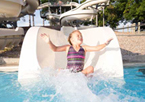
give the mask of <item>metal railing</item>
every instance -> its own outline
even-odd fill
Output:
[[[145,23],[140,24],[140,22],[138,22],[138,24],[133,23],[131,26],[124,27],[113,29],[114,31],[119,33],[123,33],[126,34],[124,33],[138,34],[145,34]],[[121,30],[123,31],[120,31]]]

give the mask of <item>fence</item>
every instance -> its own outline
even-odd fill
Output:
[[[139,21],[138,24],[133,23],[131,26],[126,26],[128,27],[123,26],[122,28],[117,28],[113,30],[118,34],[145,34],[145,24],[142,23],[142,25]]]

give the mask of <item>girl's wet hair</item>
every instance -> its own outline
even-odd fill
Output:
[[[75,30],[71,33],[70,34],[68,38],[68,43],[69,41],[70,45],[72,45],[71,40],[70,40],[72,36],[72,34],[76,32],[81,32],[79,30]]]

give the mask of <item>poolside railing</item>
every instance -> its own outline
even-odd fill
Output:
[[[114,30],[117,36],[118,35],[133,35],[136,34],[134,35],[138,34],[139,35],[140,34],[142,34],[140,35],[145,34],[145,23],[143,24],[142,22],[142,25],[139,21],[138,24],[133,23],[131,26],[127,25],[126,28],[124,25],[123,27],[114,29]]]

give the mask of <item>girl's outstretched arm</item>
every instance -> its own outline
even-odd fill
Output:
[[[48,35],[44,33],[45,34],[41,34],[41,38],[47,43],[48,43],[51,49],[55,52],[57,52],[66,51],[67,49],[70,45],[59,46],[55,46],[51,41],[49,35]]]
[[[106,43],[96,46],[90,46],[84,45],[83,48],[84,48],[86,52],[97,51],[101,50],[102,49],[108,45],[113,39],[114,38],[110,38],[110,39],[106,41]]]

